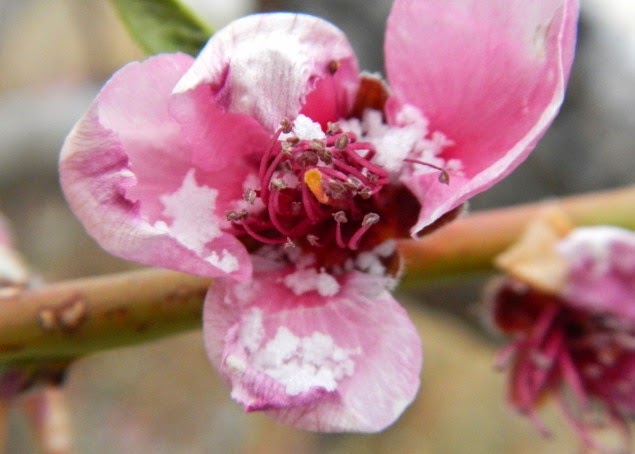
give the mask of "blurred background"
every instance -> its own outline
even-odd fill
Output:
[[[219,452],[254,453],[393,453],[551,453],[578,452],[578,445],[555,408],[545,407],[544,418],[556,435],[552,440],[541,439],[530,423],[505,405],[504,376],[494,371],[492,361],[499,344],[481,327],[479,302],[483,277],[460,283],[432,285],[398,297],[405,303],[424,340],[425,356],[423,383],[419,398],[394,426],[377,435],[316,435],[280,426],[257,414],[247,415],[229,399],[229,393],[206,360],[200,331],[147,345],[102,353],[78,361],[69,372],[67,389],[78,453],[196,453]],[[104,254],[86,234],[67,208],[59,188],[56,170],[58,151],[68,131],[90,103],[102,83],[120,66],[144,55],[129,38],[108,2],[101,0],[0,0],[0,210],[11,220],[19,248],[36,271],[49,281],[119,271],[135,266]],[[475,210],[633,183],[635,146],[635,2],[631,0],[584,0],[578,52],[566,101],[560,116],[530,158],[508,179],[472,201],[471,208]],[[382,43],[384,26],[391,0],[232,0],[190,0],[186,1],[217,28],[235,17],[260,10],[286,10],[310,12],[332,21],[346,32],[359,56],[361,68],[382,72]],[[14,409],[9,416],[9,453],[26,453],[36,449],[23,414]]]

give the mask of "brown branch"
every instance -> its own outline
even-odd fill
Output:
[[[0,299],[0,364],[17,364],[41,359],[52,360],[68,359],[94,351],[119,346],[135,344],[201,326],[201,309],[205,293],[211,282],[209,279],[163,270],[145,270],[99,277],[82,279],[47,285],[37,289],[17,291],[12,295],[3,295]]]
[[[469,273],[491,271],[493,258],[515,241],[528,223],[549,205],[557,204],[569,215],[573,224],[577,226],[605,224],[619,226],[635,230],[635,186],[621,189],[594,193],[475,213],[451,223],[419,240],[401,241],[399,248],[406,265],[406,275],[403,282],[404,286],[412,286],[425,281],[442,278],[454,278]]]

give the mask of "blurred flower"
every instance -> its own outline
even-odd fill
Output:
[[[548,433],[536,414],[536,408],[548,396],[556,397],[566,417],[586,444],[598,447],[592,432],[609,422],[621,430],[627,430],[626,419],[635,414],[635,233],[614,227],[590,227],[571,230],[566,221],[556,214],[548,221],[540,221],[531,226],[521,240],[498,258],[498,265],[511,276],[496,285],[493,295],[493,316],[496,327],[515,338],[503,351],[499,359],[501,366],[508,365],[511,369],[509,385],[509,400],[518,410],[528,415],[543,433]],[[597,415],[598,408],[604,410],[604,415]]]
[[[251,16],[235,21],[213,37],[195,60],[183,54],[161,55],[125,67],[112,77],[66,140],[60,162],[62,184],[69,203],[88,231],[111,253],[144,263],[217,278],[205,301],[204,332],[210,359],[232,386],[232,396],[248,410],[264,410],[274,419],[303,428],[325,431],[378,431],[391,424],[414,398],[419,385],[421,345],[415,328],[389,291],[398,277],[399,265],[394,242],[454,216],[465,200],[501,179],[526,157],[558,111],[573,57],[577,1],[491,1],[399,0],[394,3],[386,34],[386,64],[390,90],[376,77],[360,75],[354,54],[341,31],[319,18],[285,13]]]

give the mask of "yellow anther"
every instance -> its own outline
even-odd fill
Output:
[[[323,175],[319,170],[315,168],[311,168],[304,173],[304,182],[313,194],[318,201],[323,204],[328,204],[330,200],[324,191],[322,184],[322,179]]]

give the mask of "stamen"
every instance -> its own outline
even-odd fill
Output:
[[[327,129],[326,134],[329,135],[334,135],[338,133],[341,129],[338,123],[330,122],[328,122],[327,125]]]
[[[287,188],[287,183],[283,180],[279,178],[273,178],[270,183],[271,190],[272,189],[282,190]]]
[[[251,237],[264,244],[277,245],[284,244],[287,240],[282,238],[277,239],[264,237],[252,229],[248,223],[242,223],[241,225],[243,228]]]
[[[280,123],[280,129],[281,129],[283,133],[287,134],[291,132],[293,128],[293,124],[288,118],[284,118]]]
[[[299,154],[296,158],[296,162],[303,168],[315,166],[319,163],[319,159],[318,155],[314,152],[310,151],[306,151]]]
[[[280,204],[279,202],[280,192],[278,191],[273,192],[273,193],[268,206],[269,217],[273,225],[278,231],[284,235],[289,236],[292,234],[281,222],[278,216],[280,212]]]
[[[386,178],[390,175],[385,169],[370,162],[361,156],[355,151],[356,147],[352,145],[343,150],[347,156],[353,161],[359,165],[366,168],[371,172],[377,176]],[[366,146],[362,145],[362,150],[369,148]]]
[[[372,196],[373,192],[370,187],[366,186],[363,186],[358,192],[358,193],[362,199],[368,199]]]
[[[318,139],[312,139],[310,143],[309,144],[309,149],[319,153],[325,151],[326,147],[325,143],[322,140]]]
[[[337,212],[332,214],[332,215],[334,219],[338,224],[347,223],[348,221],[347,217],[344,211],[339,211]]]
[[[231,222],[236,222],[240,221],[244,219],[248,216],[248,212],[244,209],[239,211],[232,210],[225,211],[226,219]]]
[[[343,238],[341,224],[348,222],[346,215],[343,211],[339,211],[332,214],[336,222],[336,241],[337,245],[341,248],[346,248],[346,243]]]
[[[361,226],[354,234],[349,241],[348,246],[351,250],[356,250],[362,237],[369,228],[380,220],[380,216],[375,213],[369,213],[364,216],[362,221]]]
[[[284,153],[278,153],[267,169],[264,175],[261,179],[261,198],[265,204],[268,203],[269,195],[269,183],[275,171],[282,160],[285,156]]]
[[[301,185],[302,195],[302,200],[305,211],[310,221],[316,224],[321,220],[316,210],[315,203],[315,199],[309,195],[309,190],[307,185]]]
[[[316,247],[321,247],[321,245],[319,243],[319,239],[316,235],[310,234],[309,233],[306,237],[307,240],[310,245]]]
[[[339,179],[340,180],[345,181],[349,180],[348,176],[344,173],[332,168],[328,167],[320,167],[320,172],[323,174],[335,179]]]
[[[426,162],[411,158],[406,158],[402,161],[406,162],[423,165],[434,169],[439,171],[440,173],[438,177],[438,180],[440,183],[448,185],[450,180],[450,176],[446,170],[440,167]]]
[[[245,201],[249,203],[249,204],[253,204],[257,195],[256,191],[250,188],[245,191],[245,192],[243,197]]]
[[[335,147],[339,150],[341,151],[345,149],[349,144],[350,140],[347,134],[341,134],[335,141]]]
[[[380,220],[380,216],[378,214],[374,213],[369,213],[364,216],[362,223],[362,226],[369,226],[369,227],[375,224]]]
[[[334,180],[327,183],[327,196],[333,199],[337,200],[341,200],[345,198],[348,192],[348,191],[344,184]]]
[[[290,157],[293,155],[293,145],[287,141],[285,141],[280,143],[281,149],[284,154]]]
[[[265,153],[260,163],[259,170],[259,176],[261,183],[265,175],[267,169],[267,165],[271,156],[275,153],[276,150],[279,145],[279,140],[278,142],[279,137],[282,132],[282,128],[277,130],[272,139],[272,143]]]
[[[318,149],[317,154],[321,161],[328,165],[333,163],[333,155],[331,151],[325,148],[323,149],[319,150]]]

